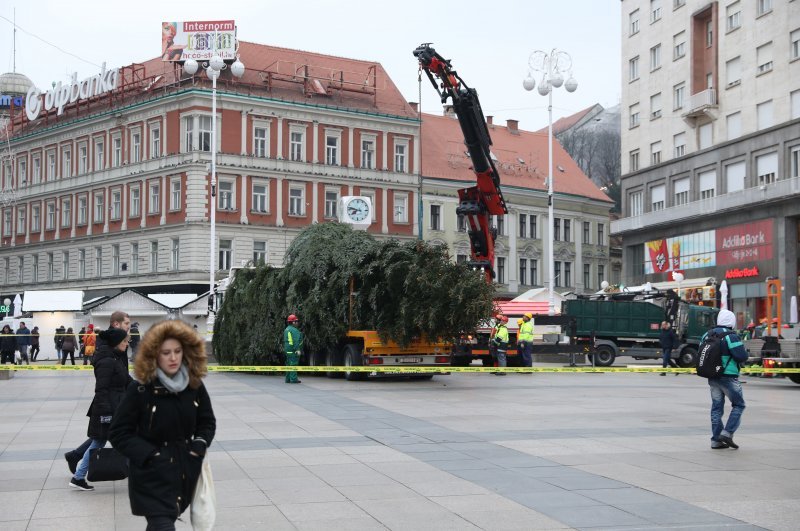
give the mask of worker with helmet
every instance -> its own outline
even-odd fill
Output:
[[[518,333],[518,349],[522,358],[522,365],[525,367],[532,367],[532,357],[534,333],[534,329],[533,314],[529,312],[524,314]]]
[[[295,314],[290,314],[287,318],[287,325],[283,333],[284,347],[284,351],[286,355],[286,360],[285,364],[288,366],[298,366],[300,358],[303,341],[303,336],[297,327],[299,320]],[[300,383],[296,371],[287,371],[285,377],[285,383]]]
[[[497,362],[497,366],[503,368],[507,366],[507,353],[509,338],[509,334],[507,326],[508,320],[508,316],[502,315],[498,317],[495,334],[492,340],[495,347],[495,355]],[[505,375],[505,372],[499,371],[501,372],[495,372],[496,375]]]

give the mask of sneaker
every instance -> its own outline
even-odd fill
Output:
[[[724,435],[720,435],[719,437],[719,441],[734,449],[738,449],[740,447],[733,440],[731,436]]]
[[[88,484],[85,479],[78,479],[73,477],[69,483],[69,486],[85,491],[93,491],[95,487]]]
[[[64,454],[64,457],[68,464],[68,467],[71,473],[74,474],[76,470],[77,466],[81,459],[82,458],[78,456],[73,452],[75,451],[71,451]]]

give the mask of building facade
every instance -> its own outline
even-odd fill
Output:
[[[798,295],[798,223],[800,212],[800,5],[796,1],[770,0],[711,2],[696,0],[622,0],[622,218],[612,223],[612,232],[624,239],[624,280],[629,284],[670,280],[676,270],[688,278],[713,277],[718,284],[727,279],[731,308],[736,312],[739,327],[767,316],[766,279],[772,277],[783,281],[782,309],[787,316],[791,297]]]

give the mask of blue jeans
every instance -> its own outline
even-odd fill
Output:
[[[662,368],[665,368],[671,365],[671,354],[672,348],[662,348]]]
[[[745,402],[743,396],[741,384],[737,378],[733,377],[708,378],[712,402],[711,415],[712,441],[718,441],[721,433],[731,437],[738,428],[740,424],[742,414],[745,408]],[[730,400],[732,408],[727,421],[724,425],[724,430],[722,417],[724,413],[725,397]]]
[[[85,452],[83,457],[77,467],[74,477],[77,479],[85,479],[88,472],[90,456],[92,450],[105,447],[107,441],[102,439],[92,439],[91,443]]]

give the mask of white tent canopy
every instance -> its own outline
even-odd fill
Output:
[[[82,311],[83,307],[83,291],[24,291],[22,309],[25,312],[47,312]]]

